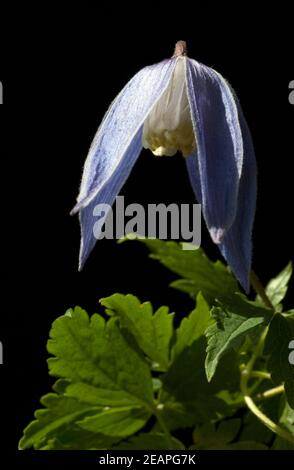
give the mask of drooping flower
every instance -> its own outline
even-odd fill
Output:
[[[178,41],[172,58],[142,69],[131,79],[110,106],[95,136],[85,163],[80,192],[72,213],[79,212],[81,229],[80,269],[96,243],[93,231],[94,220],[93,209],[98,204],[107,204],[111,206],[129,175],[143,147],[148,148],[157,156],[172,156],[179,150],[185,158],[191,184],[197,199],[202,206],[203,215],[212,239],[219,249],[243,287],[248,290],[252,245],[251,238],[256,199],[256,165],[251,136],[238,101],[228,82],[215,70],[187,57],[185,41]]]

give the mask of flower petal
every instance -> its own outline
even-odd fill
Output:
[[[146,67],[137,73],[128,83],[114,101],[105,116],[96,134],[91,146],[85,163],[80,191],[77,201],[78,201],[71,214],[78,212],[81,208],[86,206],[97,194],[110,179],[120,164],[128,155],[128,149],[144,122],[151,109],[164,92],[167,87],[176,63],[176,59],[169,59],[154,65]]]
[[[197,200],[202,205],[203,203],[200,174],[199,169],[198,161],[197,148],[191,155],[185,158],[185,160],[191,185]]]
[[[256,204],[257,182],[257,172],[255,155],[251,135],[240,105],[237,101],[237,103],[240,123],[243,137],[244,153],[244,159],[238,198],[238,206],[235,219],[233,224],[227,233],[222,244],[219,247],[224,257],[239,280],[244,289],[248,292],[249,288],[249,277],[251,268],[252,250],[252,231],[255,213]]]
[[[80,211],[79,216],[81,228],[81,240],[79,260],[79,270],[81,270],[85,262],[95,245],[97,238],[94,235],[94,225],[97,219],[93,213],[95,207],[99,204],[107,204],[109,208],[113,205],[115,198],[128,177],[130,172],[142,149],[142,139],[143,125],[141,127],[133,139],[128,149],[126,157],[120,163],[108,181],[87,206],[82,208]],[[102,217],[105,221],[107,213]]]
[[[94,235],[94,226],[97,220],[93,213],[95,207],[99,204],[107,204],[110,208],[114,202],[115,198],[128,177],[142,149],[142,139],[143,125],[147,116],[167,87],[177,59],[171,59],[145,68],[138,72],[117,97],[106,114],[92,144],[85,164],[78,202],[72,213],[80,211],[81,241],[79,264],[79,269],[81,269],[94,246],[97,240]],[[100,234],[95,233],[96,237]]]
[[[214,70],[191,59],[187,59],[187,88],[193,126],[196,138],[199,181],[201,190],[202,206],[204,218],[213,238],[219,243],[227,231],[233,223],[236,213],[240,176],[242,172],[243,156],[243,146],[242,135],[238,117],[238,112],[234,97],[227,82]],[[193,165],[190,160],[189,165]]]
[[[229,230],[224,235],[221,231],[213,233],[213,227],[210,232],[214,242],[218,243],[220,251],[245,290],[248,291],[249,287],[249,276],[251,268],[252,250],[252,231],[254,219],[256,203],[257,183],[256,178],[257,172],[255,155],[251,135],[240,105],[237,98],[234,97],[238,112],[238,118],[242,134],[243,146],[244,153],[241,177],[239,183],[239,189],[236,204],[236,211],[234,221]],[[197,149],[195,152],[185,159],[192,188],[199,203],[203,204],[203,187],[200,173]]]

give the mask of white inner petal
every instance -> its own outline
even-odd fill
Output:
[[[148,116],[144,124],[143,135],[143,146],[150,149],[156,156],[173,156],[178,150],[185,156],[190,155],[196,146],[195,138],[193,130],[186,88],[185,71],[185,58],[179,58],[177,62],[170,82],[166,90]]]

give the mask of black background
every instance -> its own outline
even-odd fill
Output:
[[[116,292],[132,293],[159,306],[165,303],[182,315],[192,306],[183,295],[168,288],[172,275],[147,257],[147,250],[141,245],[130,242],[119,246],[113,241],[99,241],[83,271],[78,274],[79,227],[77,217],[68,216],[77,195],[83,163],[93,136],[109,104],[129,79],[142,67],[172,55],[175,42],[180,39],[186,39],[190,56],[216,69],[227,78],[237,92],[253,136],[259,171],[258,199],[254,238],[254,268],[264,282],[283,268],[293,256],[293,189],[294,107],[288,103],[288,84],[294,77],[291,13],[286,7],[259,12],[245,4],[216,10],[212,3],[202,8],[197,3],[139,2],[133,5],[97,2],[95,6],[79,8],[72,6],[65,11],[52,7],[17,7],[2,15],[0,77],[4,87],[4,104],[1,108],[2,188],[1,220],[2,236],[2,304],[0,338],[4,347],[4,365],[0,366],[2,438],[3,450],[14,452],[24,426],[31,420],[41,395],[47,392],[52,382],[47,373],[45,344],[52,321],[69,307],[80,304],[91,313],[99,309],[98,299]],[[195,202],[182,157],[157,159],[144,150],[122,192],[128,202]],[[213,259],[220,257],[203,224],[202,246]],[[294,300],[292,282],[287,307]]]

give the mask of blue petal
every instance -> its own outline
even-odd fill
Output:
[[[242,171],[239,187],[236,215],[232,225],[223,238],[223,242],[218,246],[222,254],[245,290],[249,291],[249,276],[251,268],[252,250],[252,231],[255,212],[257,187],[256,180],[257,169],[253,145],[251,135],[239,104],[236,99],[243,140],[244,153]],[[201,187],[201,182],[196,152],[185,159],[191,184],[199,204],[203,202]],[[222,237],[215,233],[215,237]]]
[[[197,150],[195,150],[191,155],[185,158],[185,160],[191,185],[195,195],[199,203],[203,204],[202,192],[201,187],[201,182],[199,169],[198,160]]]
[[[130,173],[142,149],[142,134],[144,121],[154,105],[164,92],[167,87],[177,60],[171,59],[145,68],[138,72],[117,97],[106,114],[99,128],[91,146],[84,168],[78,203],[73,209],[72,214],[80,210],[81,237],[80,260],[80,270],[94,246],[96,241],[93,231],[96,220],[92,212],[97,204],[107,204],[111,206]]]
[[[85,262],[95,245],[97,238],[95,238],[93,228],[97,219],[93,216],[93,211],[96,205],[101,204],[107,204],[110,208],[113,204],[116,196],[119,192],[124,183],[128,177],[130,172],[140,153],[142,148],[142,138],[143,126],[141,126],[128,149],[128,158],[123,160],[116,169],[107,183],[96,195],[92,201],[85,207],[80,210],[79,216],[81,228],[81,240],[79,260],[79,270],[81,270]],[[106,219],[106,213],[103,218]]]
[[[238,111],[234,97],[226,81],[214,70],[188,58],[187,63],[187,87],[192,121],[196,139],[197,151],[197,164],[195,159],[196,171],[198,175],[197,190],[201,195],[203,215],[212,237],[216,243],[220,243],[226,232],[233,223],[236,213],[240,178],[242,173],[243,155],[243,146],[242,135],[238,117]],[[190,160],[189,165],[193,165]]]
[[[90,202],[110,179],[118,166],[123,160],[128,158],[128,149],[152,108],[164,92],[170,79],[177,59],[170,59],[151,66],[146,67],[136,74],[128,83],[115,99],[105,116],[96,134],[91,146],[85,163],[78,201],[72,212],[72,214],[84,207]]]
[[[251,135],[242,111],[241,107],[237,101],[240,123],[243,137],[244,153],[244,158],[238,198],[238,206],[235,220],[219,248],[236,276],[239,280],[244,289],[248,292],[249,288],[249,277],[251,268],[252,252],[252,231],[255,213],[256,204],[257,182],[257,172],[255,155]]]

